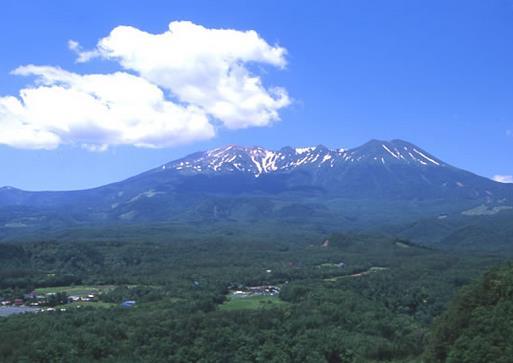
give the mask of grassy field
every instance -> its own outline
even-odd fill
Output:
[[[220,306],[220,309],[225,311],[234,310],[251,310],[262,309],[286,305],[286,302],[280,300],[278,296],[262,296],[240,297],[236,297],[230,296],[228,300]]]
[[[43,294],[64,292],[68,295],[85,296],[89,294],[96,294],[107,291],[111,290],[116,286],[110,285],[89,286],[83,285],[77,285],[73,286],[64,286],[56,287],[38,288],[35,290],[36,294]]]

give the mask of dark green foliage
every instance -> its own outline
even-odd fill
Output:
[[[0,246],[0,271],[5,294],[15,291],[21,294],[33,288],[52,285],[56,281],[69,279],[77,284],[113,285],[118,286],[99,297],[101,301],[117,304],[126,299],[137,300],[137,306],[132,309],[69,309],[65,312],[30,314],[0,319],[0,361],[5,362],[364,362],[382,361],[412,362],[421,355],[432,317],[439,315],[456,289],[500,260],[496,258],[447,253],[419,247],[406,241],[361,235],[335,235],[323,246],[324,238],[300,238],[283,235],[279,240],[249,239],[224,233],[204,241],[175,238],[167,242],[50,242]],[[231,287],[264,284],[282,286],[280,298],[287,302],[271,307],[242,310],[219,309]]]
[[[503,363],[512,362],[513,355],[513,264],[506,267],[496,269],[486,274],[482,279],[468,287],[463,288],[449,308],[435,323],[426,355],[427,362],[476,363],[483,363],[494,362]]]

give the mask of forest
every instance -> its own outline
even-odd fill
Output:
[[[207,238],[192,240],[178,237],[149,242],[143,239],[130,241],[52,241],[3,244],[0,249],[0,300],[19,299],[32,291],[74,291],[82,286],[108,286],[99,290],[97,303],[60,305],[65,309],[0,317],[0,362],[257,362],[508,362],[488,358],[509,356],[513,345],[500,337],[511,332],[512,292],[512,271],[504,256],[467,253],[429,248],[382,235],[338,234],[318,238],[297,236],[276,240],[214,234]],[[278,296],[236,297],[232,291],[263,285],[279,288]],[[480,333],[495,325],[498,318],[502,328],[491,336]],[[119,306],[125,300],[135,301],[135,307],[127,309]]]

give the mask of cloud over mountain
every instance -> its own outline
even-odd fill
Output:
[[[492,179],[495,181],[502,183],[513,183],[513,176],[511,175],[495,175]]]
[[[55,148],[62,144],[77,144],[93,150],[102,150],[111,145],[132,145],[140,147],[165,147],[214,137],[216,126],[232,129],[266,126],[279,119],[279,110],[290,103],[287,93],[283,88],[265,88],[260,77],[247,67],[253,64],[266,64],[282,69],[286,64],[284,48],[270,45],[255,32],[226,29],[210,29],[188,22],[171,22],[167,32],[153,35],[133,27],[123,26],[117,27],[106,37],[100,40],[94,50],[84,51],[76,41],[69,41],[69,47],[78,54],[77,62],[87,62],[95,58],[117,62],[124,70],[108,74],[78,74],[55,67],[30,65],[17,68],[12,74],[35,77],[34,85],[21,89],[18,97],[10,96],[0,97],[0,143],[21,148]]]

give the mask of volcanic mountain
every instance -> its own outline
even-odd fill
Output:
[[[15,228],[55,225],[63,226],[88,224],[179,223],[265,223],[269,222],[309,224],[333,229],[358,228],[378,224],[392,224],[412,222],[427,218],[442,219],[452,216],[463,216],[474,213],[486,215],[506,212],[513,207],[513,185],[502,184],[450,165],[419,147],[402,140],[383,141],[372,140],[362,146],[350,149],[332,149],[322,146],[294,148],[286,147],[279,150],[231,145],[189,155],[123,181],[88,190],[64,192],[28,192],[9,187],[0,188],[0,232]]]
[[[187,178],[188,182],[180,187],[187,190],[236,193],[242,192],[263,191],[270,193],[286,192],[293,190],[314,191],[324,195],[344,196],[350,198],[404,199],[467,198],[472,199],[502,197],[509,195],[512,188],[451,166],[421,148],[402,140],[383,141],[373,140],[355,149],[329,149],[323,146],[297,148],[285,147],[277,151],[273,151],[258,147],[242,147],[233,145],[193,154],[136,177],[136,179],[177,175]],[[237,177],[237,186],[232,185],[228,188],[215,182],[220,177],[224,180]],[[204,185],[193,179],[209,181]]]

